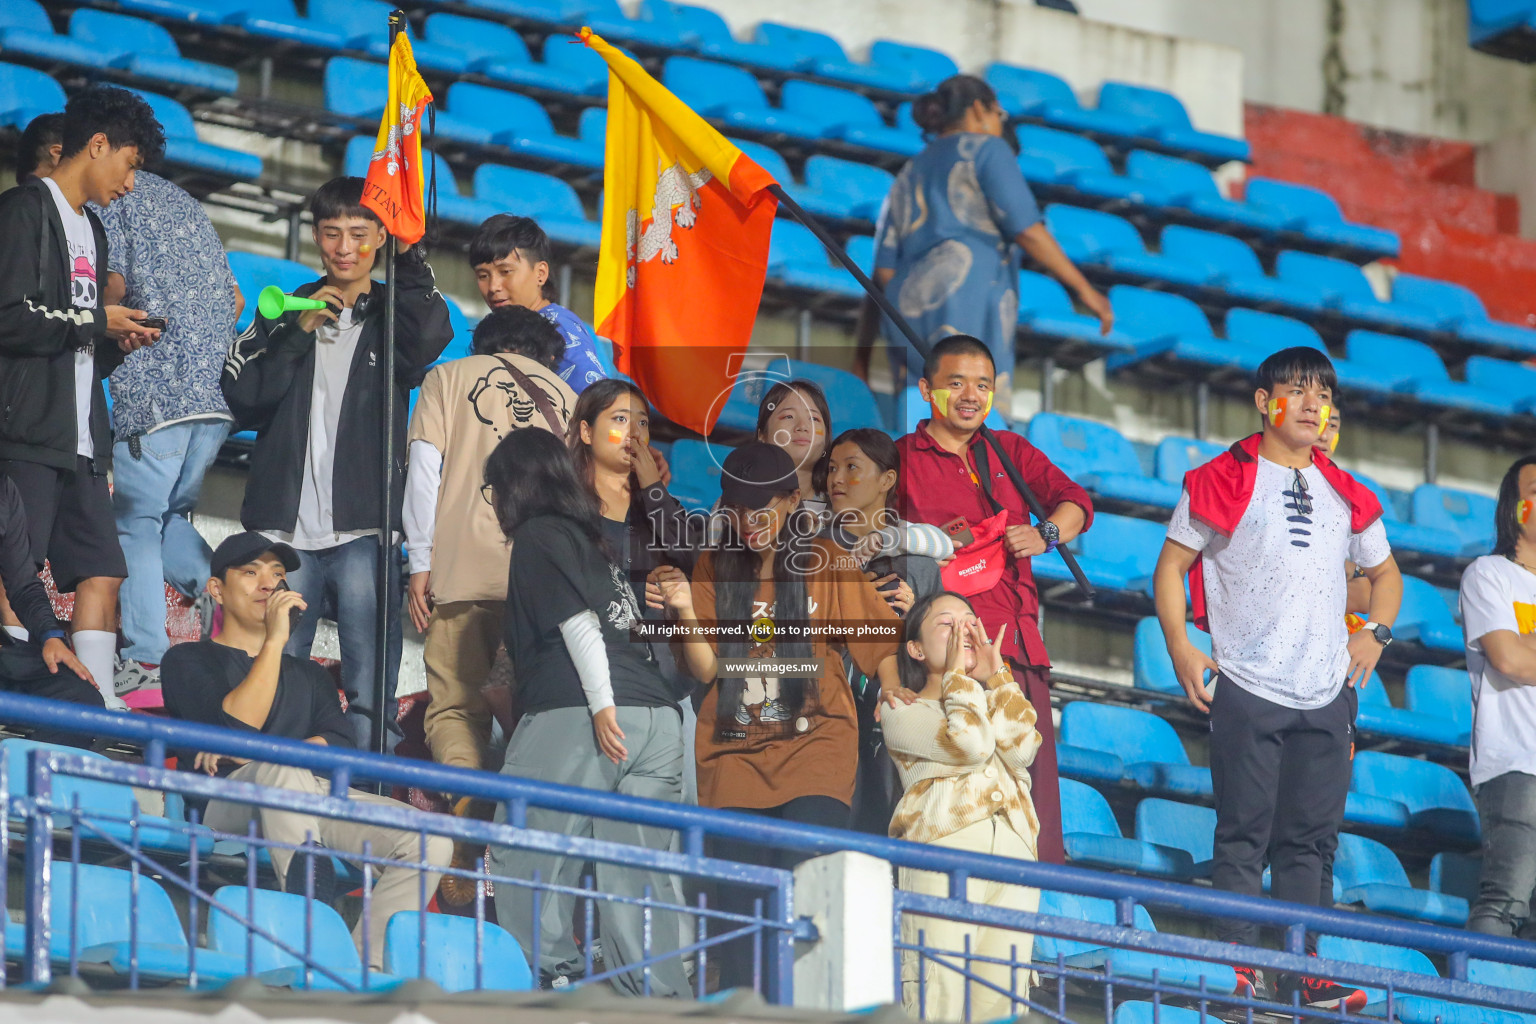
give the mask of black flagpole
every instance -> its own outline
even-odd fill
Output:
[[[376,625],[374,695],[371,748],[374,753],[385,754],[388,732],[385,720],[390,696],[388,655],[390,629],[399,625],[390,621],[392,604],[389,588],[391,560],[396,557],[393,534],[392,501],[396,452],[393,426],[396,407],[395,371],[396,289],[395,275],[396,237],[388,232],[384,250],[385,268],[385,338],[382,362],[382,413],[383,435],[381,447],[381,532],[379,537],[377,566],[378,598]],[[396,8],[389,16],[388,48],[391,52],[397,36],[403,29],[403,12]]]
[[[816,218],[805,211],[776,183],[768,188],[791,215],[810,230],[833,256],[847,269],[889,320],[902,332],[920,355],[926,359],[931,347],[892,305],[882,291],[845,252],[818,222]],[[978,432],[995,453],[1014,487],[1022,495],[1038,521],[1044,522],[1050,515],[1024,480],[1018,468],[1000,444],[994,431],[983,423]],[[1091,600],[1094,590],[1072,553],[1063,545],[1056,548],[1084,597]]]

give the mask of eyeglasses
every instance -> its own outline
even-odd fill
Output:
[[[1293,478],[1290,489],[1282,492],[1286,500],[1285,507],[1294,513],[1286,516],[1288,523],[1296,524],[1313,525],[1310,517],[1314,511],[1306,480],[1300,469],[1293,469]],[[1296,537],[1310,537],[1310,531],[1293,524],[1289,532],[1294,535],[1291,541],[1293,546],[1308,547],[1309,543]]]
[[[486,483],[481,486],[480,491],[481,496],[486,503],[493,507],[495,505],[493,485]]]

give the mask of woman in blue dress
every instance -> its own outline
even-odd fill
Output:
[[[1109,332],[1113,317],[1109,301],[1082,276],[1051,235],[1019,167],[1005,116],[990,85],[972,75],[951,77],[913,103],[913,119],[932,141],[904,167],[892,187],[878,232],[875,281],[920,335],[932,343],[955,333],[972,335],[987,344],[997,367],[997,407],[1006,415],[1009,410],[1018,304],[1018,276],[1023,252],[1064,284]],[[905,357],[907,385],[917,383],[922,363],[896,328],[882,316],[882,327],[896,362]]]

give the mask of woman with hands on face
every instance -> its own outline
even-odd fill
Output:
[[[966,599],[950,591],[920,599],[906,618],[898,668],[913,700],[907,704],[893,698],[884,716],[885,738],[906,790],[888,827],[890,837],[968,851],[1029,860],[1037,859],[1039,827],[1030,793],[1029,768],[1041,744],[1034,708],[1014,680],[1003,655],[1003,629],[990,639]],[[921,929],[925,945],[957,955],[966,953],[1003,962],[972,963],[968,969],[1002,991],[976,981],[968,983],[959,972],[911,954],[903,954],[903,1001],[909,1011],[933,1020],[986,1019],[1008,1015],[1012,1001],[1028,998],[1030,935],[996,928],[908,915],[903,920],[903,941],[915,943]],[[1032,912],[1038,907],[1038,890],[986,880],[970,880],[966,898],[987,905]],[[900,887],[920,894],[948,896],[949,879],[941,874],[902,868]],[[1025,969],[1017,972],[1006,961],[1021,955]],[[919,1008],[919,970],[926,974]]]

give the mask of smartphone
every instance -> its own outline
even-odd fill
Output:
[[[950,536],[956,549],[966,547],[974,542],[974,536],[965,517],[959,516],[941,525],[941,529]]]
[[[290,610],[290,630],[296,630],[304,612],[300,609],[296,607]],[[289,591],[292,589],[285,578],[278,583],[274,589],[278,591]]]
[[[167,319],[163,317],[152,316],[133,321],[146,329],[154,329],[163,331],[167,329],[168,323]]]

